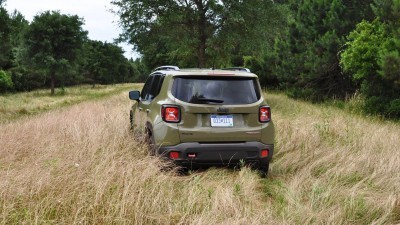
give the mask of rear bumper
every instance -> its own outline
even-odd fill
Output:
[[[268,164],[272,158],[274,149],[274,145],[268,145],[258,142],[222,143],[207,143],[189,142],[187,143],[182,143],[175,146],[164,146],[159,148],[158,152],[163,158],[170,159],[169,156],[170,152],[179,152],[179,157],[172,160],[177,164],[189,168],[198,167],[221,166],[235,166],[242,162],[258,167],[262,167]],[[268,149],[268,157],[261,157],[261,151]]]

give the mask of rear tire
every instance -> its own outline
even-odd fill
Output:
[[[155,156],[156,154],[156,150],[155,141],[153,135],[148,131],[146,135],[146,143],[148,144],[149,154],[151,156]]]
[[[133,114],[131,110],[130,113],[130,129],[133,133],[135,125],[134,124]]]
[[[268,163],[265,165],[260,166],[257,168],[258,174],[259,172],[260,177],[265,178],[267,177],[269,169],[269,163]]]

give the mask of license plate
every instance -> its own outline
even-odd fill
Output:
[[[211,126],[214,127],[233,127],[233,115],[211,115]]]

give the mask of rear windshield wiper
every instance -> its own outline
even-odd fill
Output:
[[[199,97],[195,97],[197,98],[193,98],[191,102],[193,103],[198,102],[207,102],[218,103],[222,103],[225,101],[220,99],[205,98]]]

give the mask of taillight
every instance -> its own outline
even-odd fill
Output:
[[[169,152],[169,158],[172,159],[178,159],[179,157],[179,152],[174,151],[170,151],[172,152]]]
[[[267,149],[265,149],[261,151],[261,157],[263,158],[268,157],[269,153],[269,150]]]
[[[161,113],[162,117],[165,122],[177,123],[180,122],[180,109],[178,106],[168,105],[163,105],[161,109]]]
[[[261,108],[260,106],[259,113],[259,121],[263,123],[268,122],[271,120],[271,111],[269,106],[262,106]]]

